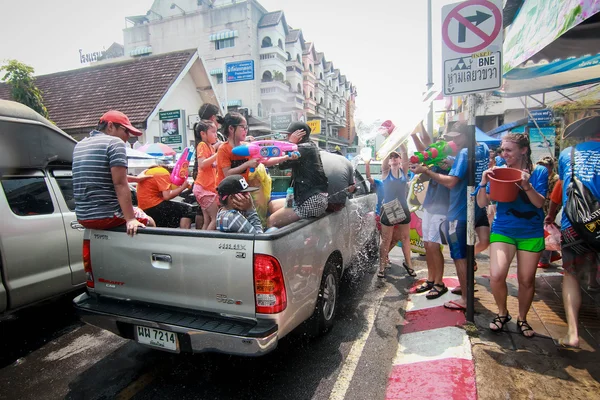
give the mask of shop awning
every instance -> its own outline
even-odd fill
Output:
[[[209,38],[210,41],[215,41],[227,39],[236,37],[240,36],[237,30],[230,30],[228,31],[224,31],[210,35]]]
[[[489,146],[496,146],[500,144],[502,140],[495,138],[491,137],[484,133],[480,128],[476,127],[476,141],[479,143],[484,143],[488,145]]]
[[[598,20],[596,15],[600,10],[600,1],[560,0],[525,0],[513,22],[506,30],[504,42],[504,74],[533,58],[534,62],[542,57],[551,60],[558,58],[579,57],[584,55],[597,53],[598,47],[593,45],[598,43],[597,27]],[[583,23],[582,27],[577,27]]]
[[[505,81],[502,89],[496,94],[506,97],[512,97],[529,95],[561,90],[600,82],[600,54],[596,54],[582,57],[537,64],[529,63],[523,67],[513,69],[504,75]]]
[[[134,50],[130,51],[130,56],[134,57],[137,56],[145,55],[153,53],[152,52],[152,47],[150,46],[139,46],[141,47],[136,47]]]
[[[222,75],[223,73],[223,69],[221,68],[217,68],[209,71],[209,74],[212,75]]]

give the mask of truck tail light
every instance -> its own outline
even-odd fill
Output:
[[[86,284],[88,288],[94,288],[94,280],[91,261],[91,251],[90,240],[85,240],[84,238],[83,243],[83,262],[84,270],[86,277]]]
[[[254,254],[254,273],[255,295],[255,309],[256,313],[273,314],[278,313],[286,309],[287,305],[287,298],[283,274],[279,262],[276,258],[269,255]]]

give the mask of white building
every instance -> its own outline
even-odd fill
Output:
[[[211,77],[211,84],[221,102],[223,111],[238,110],[248,115],[249,123],[254,130],[270,130],[270,116],[281,116],[290,120],[321,120],[323,134],[314,137],[325,145],[338,145],[345,147],[353,141],[355,135],[353,118],[356,89],[325,57],[323,53],[318,53],[314,44],[306,42],[300,29],[293,29],[288,26],[283,11],[268,12],[255,0],[155,0],[147,15],[126,17],[130,26],[124,30],[124,45],[125,57],[141,57],[193,48],[197,49]],[[227,73],[225,65],[229,65],[231,79],[234,74],[233,67],[238,63],[254,64],[254,68],[245,69],[241,75],[248,80],[224,83]]]

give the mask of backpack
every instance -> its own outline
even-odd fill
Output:
[[[582,243],[596,252],[600,252],[600,203],[592,194],[588,188],[574,174],[575,162],[574,156],[575,150],[574,146],[571,150],[571,181],[568,186],[566,191],[567,199],[564,210],[573,228],[580,238]]]

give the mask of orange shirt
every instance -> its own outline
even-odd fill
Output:
[[[556,183],[550,196],[550,200],[555,203],[559,205],[562,205],[562,200],[563,184],[562,180],[558,180]]]
[[[138,207],[144,210],[154,207],[164,201],[162,194],[162,191],[170,190],[172,186],[170,179],[170,174],[167,169],[160,167],[155,167],[145,171],[145,175],[151,175],[152,177],[139,182],[137,188]]]
[[[232,145],[228,142],[224,142],[219,148],[217,152],[217,163],[216,186],[225,178],[222,168],[234,168],[238,167],[250,159],[247,157],[237,156],[232,153]],[[250,169],[246,169],[241,175],[248,181],[249,170]]]
[[[195,184],[201,185],[205,190],[211,191],[216,193],[216,169],[212,164],[207,167],[201,168],[199,166]],[[210,146],[204,142],[198,144],[196,151],[197,159],[202,158],[206,159],[214,155],[214,149]]]

